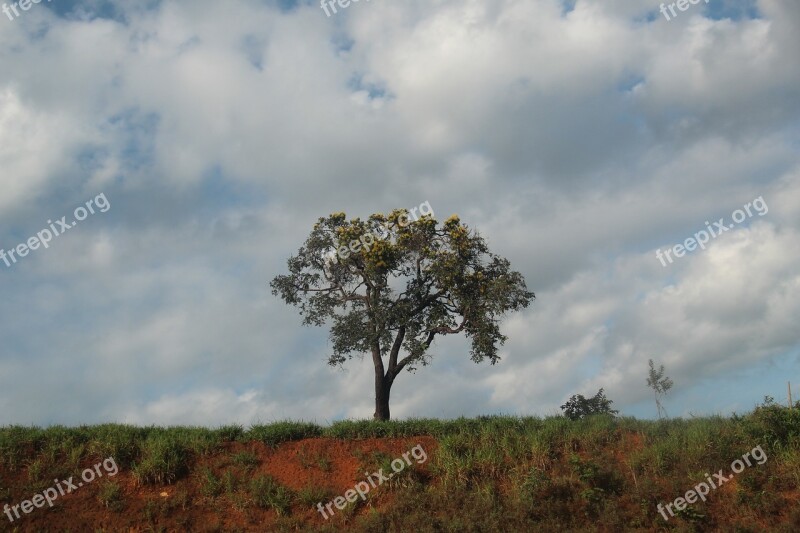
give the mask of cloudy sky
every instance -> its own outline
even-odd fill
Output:
[[[800,389],[800,3],[795,0],[709,0],[665,20],[656,0],[363,0],[328,16],[317,2],[247,0],[51,1],[0,17],[0,247],[8,252],[102,194],[110,203],[50,242],[0,266],[0,425],[123,422],[139,424],[247,424],[289,418],[327,423],[344,418],[370,418],[374,410],[372,364],[356,358],[341,370],[325,364],[331,348],[325,328],[304,328],[298,313],[270,294],[268,283],[295,253],[318,217],[340,210],[356,217],[429,202],[441,221],[456,212],[522,273],[538,298],[529,310],[507,317],[500,364],[472,364],[466,340],[448,336],[435,342],[433,365],[399,377],[392,391],[393,417],[450,417],[490,414],[549,415],[572,394],[593,395],[601,386],[624,414],[652,418],[657,412],[645,379],[649,357],[664,365],[676,384],[664,404],[670,416],[744,412],[768,395],[785,402],[787,379]],[[656,256],[723,218],[727,231],[664,267]],[[733,225],[732,213],[759,198],[750,215]]]

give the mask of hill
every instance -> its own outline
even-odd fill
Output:
[[[0,429],[0,531],[473,531],[800,531],[800,409],[790,410],[774,405],[764,405],[743,416],[648,421],[600,416],[574,421],[559,417],[544,418],[488,417],[455,420],[343,421],[324,428],[311,423],[285,422],[242,428],[135,427],[122,425],[38,428],[10,427]]]

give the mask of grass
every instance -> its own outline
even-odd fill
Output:
[[[310,453],[305,444],[299,449],[298,458],[302,467],[306,469],[313,468],[317,468],[325,472],[330,472],[332,466],[330,458],[327,453],[315,451]]]
[[[457,420],[342,421],[325,428],[312,423],[284,421],[250,427],[226,426],[215,429],[186,427],[140,428],[124,425],[37,428],[16,426],[0,429],[0,483],[13,477],[27,483],[25,493],[34,493],[90,464],[113,456],[121,470],[130,472],[140,485],[174,484],[192,475],[203,504],[247,514],[256,509],[276,512],[276,531],[301,525],[303,530],[336,531],[345,527],[357,531],[613,530],[666,528],[682,531],[716,529],[751,531],[767,529],[787,532],[800,527],[800,513],[787,493],[800,490],[800,409],[789,410],[769,402],[745,415],[652,421],[597,416],[575,421],[562,418],[490,416]],[[421,476],[414,462],[384,487],[370,493],[370,501],[351,505],[323,525],[303,523],[297,512],[340,495],[331,489],[309,486],[295,493],[259,471],[262,465],[254,451],[223,452],[225,444],[261,442],[270,447],[308,438],[364,439],[369,438],[407,438],[422,435],[432,436],[437,443],[426,464],[429,475]],[[670,502],[706,478],[704,473],[728,468],[732,460],[760,444],[768,456],[767,463],[743,471],[732,490],[712,493],[713,502],[693,504],[666,525],[655,511],[656,504]],[[184,492],[184,504],[149,501],[142,512],[146,523],[163,525],[171,512],[186,508],[192,498]],[[301,449],[298,459],[311,475],[329,475],[335,466],[332,458],[321,452],[308,453]],[[382,453],[356,453],[360,472],[391,471],[392,456]],[[122,489],[115,481],[98,484],[97,499],[112,511],[124,508]],[[10,490],[0,490],[0,504],[18,499]],[[225,461],[202,461],[223,456]],[[380,501],[380,513],[372,504]],[[217,466],[195,466],[200,462]]]
[[[202,495],[212,498],[221,494],[223,490],[223,484],[219,477],[214,474],[213,470],[207,467],[202,467],[198,473],[200,490]]]
[[[165,433],[156,433],[149,436],[141,445],[141,460],[133,464],[132,471],[135,479],[141,484],[159,484],[172,483],[188,471],[188,447],[180,439],[176,439]]]
[[[121,512],[124,508],[122,487],[118,483],[106,481],[101,484],[97,494],[98,501],[106,507],[116,512]]]
[[[269,446],[274,447],[283,442],[318,437],[322,436],[323,431],[321,427],[312,423],[285,421],[281,421],[268,425],[257,425],[253,426],[243,435],[242,439],[249,441],[260,441]]]
[[[305,507],[315,507],[319,502],[324,504],[333,499],[337,494],[332,489],[314,486],[313,485],[304,488],[298,491],[295,496],[295,501]]]
[[[233,464],[234,464],[243,468],[246,470],[249,470],[257,466],[260,462],[256,455],[251,452],[237,452],[231,457]]]
[[[249,489],[250,494],[257,506],[263,509],[274,509],[279,516],[289,515],[293,498],[291,491],[287,488],[282,486],[270,476],[261,475],[252,480]]]

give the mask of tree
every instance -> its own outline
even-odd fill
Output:
[[[500,333],[499,321],[508,312],[526,308],[536,296],[527,290],[523,275],[510,269],[509,261],[490,252],[483,238],[465,225],[454,215],[441,225],[429,214],[411,222],[407,210],[393,210],[389,215],[374,214],[364,221],[358,218],[347,221],[344,212],[320,218],[297,255],[288,260],[289,274],[276,276],[271,283],[273,294],[298,307],[306,326],[322,326],[331,321],[332,352],[327,363],[333,366],[342,365],[354,356],[371,355],[375,376],[375,419],[390,419],[389,401],[392,384],[402,370],[413,371],[430,363],[429,348],[437,336],[463,333],[471,339],[471,359],[478,364],[487,358],[492,365],[501,360],[497,349],[507,338]]]
[[[673,385],[673,381],[669,377],[665,377],[665,370],[664,365],[660,365],[659,371],[656,371],[653,360],[649,358],[649,374],[647,380],[648,386],[654,390],[654,395],[659,419],[667,416],[666,411],[662,405],[659,397],[666,395]]]
[[[560,406],[566,417],[572,420],[578,420],[590,415],[601,414],[606,414],[615,415],[620,411],[609,408],[614,401],[605,398],[604,389],[600,388],[598,392],[594,397],[587,399],[581,395],[574,395],[564,404]]]

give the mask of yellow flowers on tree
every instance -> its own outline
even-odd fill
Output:
[[[400,372],[429,364],[431,356],[428,350],[436,337],[464,333],[471,341],[471,359],[478,364],[487,358],[492,365],[499,361],[498,347],[507,339],[500,332],[499,323],[505,314],[528,307],[536,295],[528,291],[522,274],[511,270],[509,261],[490,252],[484,239],[453,215],[441,225],[429,214],[410,222],[406,209],[384,214],[374,214],[364,221],[357,218],[347,221],[345,213],[335,213],[319,220],[297,255],[288,260],[289,274],[276,276],[270,283],[274,295],[299,308],[304,325],[323,326],[329,322],[333,351],[328,360],[330,365],[342,365],[354,356],[370,353],[375,373],[375,420],[390,420],[389,398],[392,385]],[[331,260],[332,254],[353,241],[365,241],[364,236],[378,234],[384,236],[368,246],[353,246],[350,253],[336,261]]]

